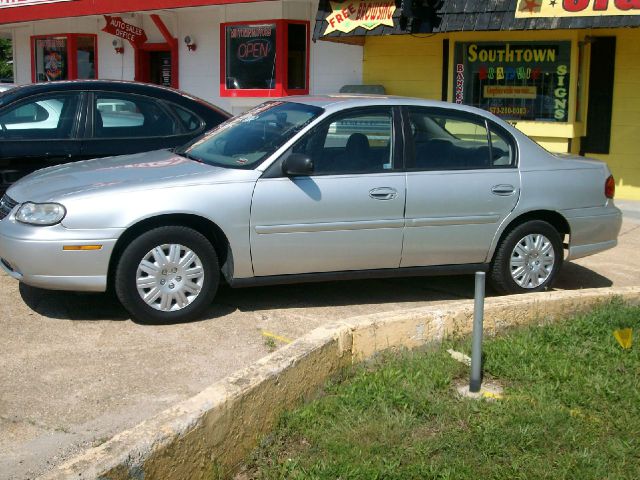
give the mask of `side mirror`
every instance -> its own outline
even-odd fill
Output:
[[[308,155],[293,153],[285,159],[282,165],[282,171],[287,176],[306,176],[311,175],[314,171],[314,165],[312,159]]]

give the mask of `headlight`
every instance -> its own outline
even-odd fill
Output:
[[[39,203],[26,202],[20,206],[15,216],[16,220],[22,223],[43,226],[48,226],[57,224],[65,217],[66,213],[65,207],[56,203]]]

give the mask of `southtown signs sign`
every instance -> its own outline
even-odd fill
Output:
[[[111,16],[105,15],[106,25],[101,31],[126,39],[134,46],[138,46],[143,45],[148,40],[144,29],[130,24],[123,21],[121,17]]]
[[[393,19],[393,15],[396,9],[395,0],[346,0],[342,1],[330,2],[332,12],[326,19],[328,26],[324,33],[326,35],[336,30],[341,32],[348,33],[359,27],[371,30],[381,25],[394,26]]]
[[[75,1],[73,0],[0,0],[0,8],[6,8],[26,6],[36,5],[50,3],[55,3],[67,1]]]
[[[589,16],[640,15],[640,0],[519,0],[515,15],[516,18],[562,17]]]

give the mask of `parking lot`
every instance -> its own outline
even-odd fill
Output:
[[[0,281],[0,479],[32,478],[86,448],[100,444],[116,433],[173,404],[198,392],[211,383],[265,355],[277,345],[294,339],[327,321],[370,313],[396,310],[473,297],[473,278],[469,276],[342,282],[233,290],[224,287],[204,320],[187,324],[159,326],[140,325],[132,322],[112,296],[43,291],[23,286],[2,274]],[[560,289],[596,288],[614,285],[627,286],[640,284],[640,215],[636,204],[625,218],[619,246],[615,249],[565,265],[556,286]]]

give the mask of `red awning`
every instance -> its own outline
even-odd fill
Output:
[[[212,5],[247,3],[266,0],[81,0],[53,1],[45,3],[36,3],[30,4],[29,0],[0,0],[0,7],[9,7],[0,9],[0,25],[5,24],[51,19],[132,12]]]

